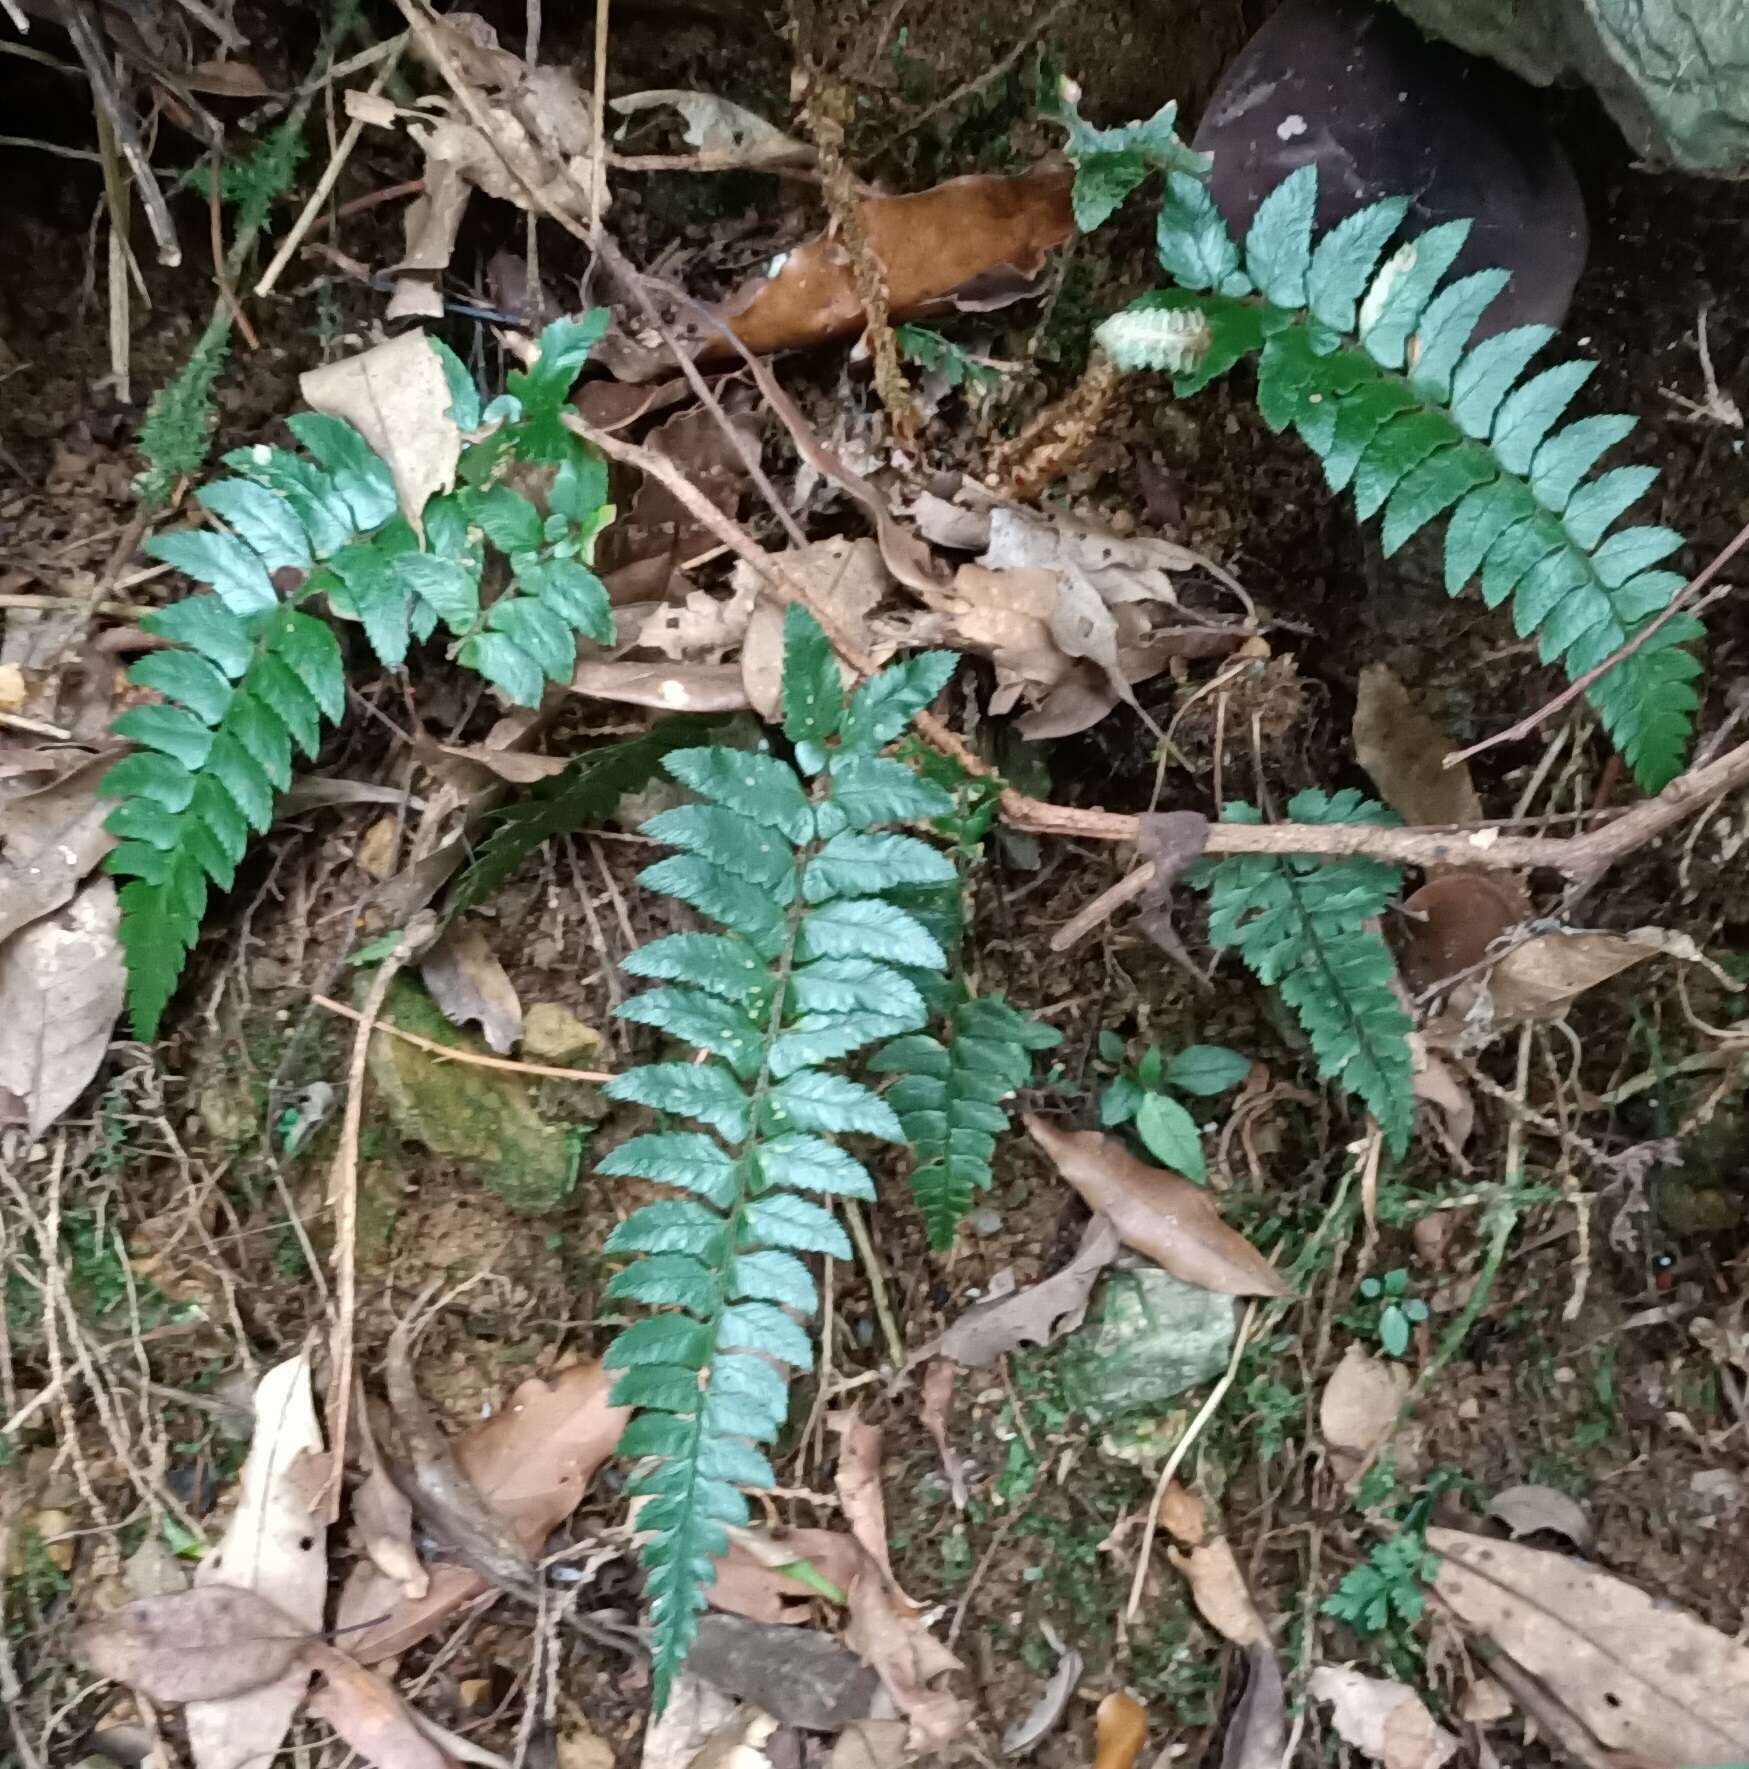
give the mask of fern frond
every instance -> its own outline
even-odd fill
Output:
[[[1401,1155],[1411,1134],[1413,1066],[1407,1039],[1412,1027],[1391,986],[1395,968],[1381,934],[1367,925],[1381,915],[1401,882],[1397,869],[1371,859],[1237,854],[1200,866],[1194,877],[1210,894],[1210,940],[1217,947],[1236,947],[1247,966],[1265,985],[1279,989],[1308,1035],[1321,1077],[1338,1080],[1373,1112],[1393,1151]],[[1305,791],[1291,799],[1287,813],[1293,821],[1322,824],[1392,821],[1388,811],[1352,792]],[[1262,818],[1250,805],[1232,805],[1223,813],[1226,822],[1258,823]]]
[[[659,983],[618,1010],[699,1050],[702,1061],[646,1063],[608,1084],[609,1095],[704,1125],[706,1131],[663,1129],[633,1137],[601,1163],[601,1174],[656,1180],[680,1193],[636,1210],[609,1237],[607,1252],[636,1256],[611,1281],[606,1295],[661,1310],[626,1327],[605,1354],[619,1375],[613,1401],[638,1409],[621,1449],[653,1463],[635,1481],[659,1709],[691,1644],[729,1525],[747,1520],[742,1487],[774,1484],[766,1453],[788,1414],[785,1366],[810,1368],[814,1352],[802,1322],[816,1310],[816,1282],[802,1255],[849,1256],[849,1244],[828,1206],[832,1197],[873,1198],[868,1172],[830,1137],[855,1132],[898,1143],[905,1134],[894,1108],[865,1086],[824,1067],[847,1053],[922,1025],[927,1009],[898,963],[944,966],[945,955],[920,922],[881,893],[953,873],[949,860],[915,836],[869,830],[869,810],[937,801],[901,783],[875,751],[893,738],[951,674],[952,656],[929,653],[893,667],[863,686],[846,707],[833,654],[809,616],[793,607],[787,616],[783,722],[814,785],[777,757],[714,747],[670,749],[662,765],[703,800],[655,816],[644,831],[679,850],[641,875],[647,887],[677,895],[727,931],[667,935],[631,955],[625,968]]]
[[[1653,474],[1638,467],[1585,476],[1634,426],[1622,415],[1593,416],[1556,428],[1596,365],[1567,361],[1520,379],[1553,334],[1546,326],[1521,326],[1469,346],[1471,334],[1508,279],[1504,271],[1481,271],[1439,287],[1470,230],[1467,221],[1436,226],[1378,262],[1406,213],[1406,199],[1389,198],[1354,213],[1313,242],[1318,172],[1310,164],[1295,171],[1262,201],[1239,252],[1198,175],[1179,167],[1168,175],[1158,232],[1160,262],[1180,287],[1147,296],[1102,324],[1097,337],[1121,369],[1166,369],[1180,394],[1193,393],[1246,357],[1257,358],[1259,410],[1273,429],[1293,428],[1318,457],[1333,491],[1351,490],[1361,519],[1379,515],[1387,555],[1437,518],[1445,517],[1444,577],[1452,596],[1477,579],[1488,607],[1511,600],[1514,629],[1575,680],[1610,658],[1666,609],[1685,579],[1657,565],[1683,543],[1667,528],[1609,528],[1650,485]],[[1680,770],[1698,700],[1692,683],[1701,666],[1686,647],[1704,635],[1697,620],[1679,615],[1587,691],[1604,727],[1644,789],[1657,792]],[[1071,130],[1070,152],[1085,168],[1101,150]]]

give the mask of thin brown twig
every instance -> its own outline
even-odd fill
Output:
[[[1460,765],[1476,755],[1496,746],[1521,739],[1582,695],[1600,679],[1646,645],[1655,634],[1699,597],[1732,559],[1749,543],[1749,522],[1745,524],[1725,547],[1673,597],[1668,606],[1650,623],[1597,666],[1578,677],[1536,711],[1506,729],[1496,733],[1463,750],[1446,754],[1443,764],[1447,769]]]
[[[210,247],[215,281],[221,296],[251,351],[260,349],[260,341],[239,300],[226,269],[221,209],[222,155],[216,144],[211,153],[208,199]]]
[[[594,47],[590,235],[598,243],[603,231],[607,198],[605,117],[606,103],[606,74],[610,34],[611,0],[596,0]]]
[[[604,1083],[615,1079],[614,1073],[583,1070],[528,1062],[460,1050],[389,1024],[378,1022],[371,1028],[375,1034],[383,1034],[429,1053],[441,1061],[534,1077],[580,1082]],[[361,1024],[365,1017],[360,1011],[324,995],[316,994],[310,997],[314,1006]]]

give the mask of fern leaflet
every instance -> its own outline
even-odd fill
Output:
[[[883,894],[906,883],[951,881],[952,861],[916,837],[878,829],[892,814],[867,788],[886,773],[879,750],[939,691],[956,663],[952,653],[924,653],[881,672],[845,703],[835,660],[812,618],[793,607],[785,620],[784,722],[799,764],[725,748],[671,749],[662,765],[700,799],[650,819],[644,831],[678,850],[644,871],[643,884],[683,900],[725,931],[666,935],[631,955],[626,968],[657,983],[618,1011],[695,1047],[702,1060],[644,1064],[608,1084],[610,1096],[698,1122],[710,1132],[662,1128],[626,1141],[600,1164],[603,1175],[654,1180],[678,1193],[635,1210],[609,1237],[608,1252],[635,1256],[609,1283],[608,1296],[657,1308],[616,1337],[604,1361],[619,1372],[613,1402],[638,1409],[621,1449],[652,1464],[635,1479],[659,1710],[690,1646],[731,1525],[748,1518],[740,1488],[775,1484],[765,1453],[788,1414],[784,1366],[811,1368],[812,1341],[800,1322],[816,1310],[816,1281],[799,1254],[849,1257],[848,1241],[822,1198],[875,1196],[867,1170],[830,1137],[852,1132],[900,1143],[905,1135],[895,1110],[867,1087],[826,1067],[850,1052],[922,1025],[927,1009],[898,964],[944,967],[947,957],[924,926]]]
[[[1301,855],[1238,854],[1199,867],[1193,876],[1210,894],[1210,941],[1217,947],[1236,947],[1248,968],[1267,986],[1279,988],[1309,1037],[1321,1077],[1339,1080],[1370,1109],[1397,1155],[1407,1148],[1413,1120],[1413,1065],[1407,1038],[1413,1028],[1392,987],[1394,967],[1382,936],[1369,924],[1382,914],[1401,880],[1395,867],[1355,856],[1327,860]],[[1322,824],[1393,821],[1385,809],[1350,790],[1332,796],[1316,790],[1296,794],[1287,807],[1292,821]],[[1223,821],[1243,823],[1262,821],[1254,807],[1227,806]]]

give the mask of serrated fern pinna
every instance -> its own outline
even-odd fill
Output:
[[[615,633],[605,588],[589,565],[596,536],[611,518],[605,463],[563,426],[560,407],[606,324],[605,313],[549,326],[533,365],[508,377],[509,392],[485,409],[462,364],[436,339],[464,448],[457,490],[428,499],[415,526],[399,508],[392,472],[348,423],[316,413],[294,415],[288,425],[302,453],[257,444],[224,457],[233,473],[197,493],[214,524],[155,536],[145,550],[210,589],[147,615],[143,629],[170,645],[132,666],[128,680],[162,699],[121,714],[112,729],[139,747],[107,773],[102,791],[120,800],[106,825],[120,840],[107,868],[129,880],[120,893],[131,1015],[138,1035],[153,1037],[199,931],[210,887],[228,891],[252,834],[269,828],[278,794],[289,786],[294,748],[314,761],[324,728],[345,712],[346,664],[330,615],[357,623],[379,663],[401,667],[412,643],[447,628],[455,657],[521,705],[537,705],[547,683],[571,679],[579,634],[610,644]],[[517,465],[551,468],[542,508],[504,478]],[[509,582],[490,603],[481,596],[486,545],[508,556]]]
[[[1200,864],[1190,877],[1210,895],[1210,941],[1218,948],[1236,947],[1248,968],[1293,1008],[1310,1041],[1321,1077],[1336,1080],[1370,1109],[1394,1154],[1405,1152],[1413,1120],[1413,1065],[1407,1038],[1413,1027],[1393,987],[1394,964],[1375,923],[1401,885],[1395,867],[1363,857],[1321,859],[1307,855],[1239,854]],[[1312,789],[1296,795],[1287,806],[1290,820],[1315,824],[1394,822],[1387,809],[1349,789],[1332,796]],[[1253,806],[1226,806],[1223,821],[1250,823],[1262,821]]]
[[[1439,287],[1471,230],[1468,220],[1438,224],[1383,256],[1410,208],[1405,196],[1370,204],[1313,239],[1319,173],[1313,164],[1295,170],[1259,204],[1240,253],[1206,186],[1209,161],[1175,140],[1172,108],[1126,130],[1093,130],[1078,117],[1070,90],[1058,110],[1077,169],[1075,209],[1084,226],[1102,220],[1157,166],[1166,176],[1156,235],[1159,261],[1178,287],[1149,294],[1099,327],[1097,339],[1120,369],[1166,369],[1179,395],[1195,392],[1245,358],[1256,358],[1258,407],[1272,430],[1295,429],[1318,458],[1333,491],[1351,490],[1362,520],[1382,512],[1386,554],[1447,512],[1443,580],[1453,596],[1475,579],[1489,608],[1511,599],[1515,629],[1575,680],[1603,663],[1666,609],[1685,578],[1658,566],[1682,545],[1682,536],[1663,526],[1610,527],[1648,490],[1656,471],[1631,465],[1588,477],[1595,463],[1634,428],[1627,415],[1596,415],[1554,428],[1596,364],[1567,361],[1517,379],[1555,332],[1542,324],[1513,327],[1466,349],[1471,334],[1509,278],[1503,270],[1480,271]],[[1679,772],[1689,737],[1699,663],[1685,647],[1704,635],[1699,622],[1680,614],[1588,688],[1589,698],[1641,786],[1656,792]]]
[[[953,880],[952,860],[922,840],[880,826],[944,814],[952,801],[901,762],[878,754],[942,688],[957,661],[951,652],[923,652],[872,677],[846,702],[832,649],[808,614],[792,606],[786,617],[782,708],[796,764],[765,754],[710,746],[669,752],[662,766],[701,799],[654,816],[643,832],[680,850],[645,869],[642,884],[685,902],[725,931],[667,934],[631,955],[625,968],[658,983],[617,1011],[693,1046],[700,1058],[637,1066],[607,1085],[609,1096],[703,1125],[703,1130],[661,1128],[626,1141],[600,1164],[604,1176],[652,1180],[684,1194],[643,1205],[613,1231],[606,1251],[635,1257],[608,1285],[607,1296],[659,1308],[616,1337],[604,1361],[620,1373],[612,1400],[638,1409],[620,1448],[653,1464],[635,1479],[658,1708],[691,1644],[729,1525],[747,1520],[741,1487],[776,1484],[765,1454],[788,1414],[785,1367],[812,1367],[811,1337],[799,1322],[816,1310],[816,1281],[798,1254],[850,1255],[844,1232],[821,1197],[873,1198],[869,1173],[829,1136],[851,1132],[897,1143],[905,1136],[895,1110],[868,1087],[829,1068],[839,1057],[922,1025],[928,1009],[903,967],[944,968],[947,956],[922,922],[883,893]]]

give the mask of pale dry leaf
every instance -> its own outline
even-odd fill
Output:
[[[1320,1426],[1336,1474],[1345,1481],[1351,1477],[1390,1433],[1412,1384],[1408,1372],[1398,1363],[1373,1358],[1356,1343],[1351,1343],[1325,1386],[1320,1402]]]
[[[384,94],[372,92],[365,88],[349,88],[343,92],[343,107],[348,118],[375,127],[394,127],[400,112],[396,103]]]
[[[760,1623],[735,1615],[716,1613],[701,1618],[698,1635],[688,1655],[687,1668],[726,1693],[764,1710],[784,1725],[807,1731],[834,1732],[848,1722],[871,1715],[877,1702],[890,1711],[876,1672],[823,1627],[799,1628]]]
[[[644,446],[677,466],[692,487],[722,514],[733,516],[750,481],[748,456],[757,462],[762,424],[757,413],[731,407],[727,429],[711,412],[693,408],[666,419],[647,439]],[[652,474],[644,476],[628,512],[610,531],[608,564],[619,568],[631,562],[659,556],[679,566],[718,545],[715,533],[693,513],[665,483]]]
[[[1058,598],[1059,575],[1053,570],[1035,568],[994,571],[977,564],[965,564],[956,572],[946,601],[952,643],[991,658],[998,670],[998,696],[992,701],[992,711],[1010,711],[1024,689],[1049,688],[1067,677],[1073,666],[1051,635],[1050,620]]]
[[[766,1624],[799,1625],[811,1620],[822,1592],[785,1569],[805,1563],[841,1592],[847,1592],[864,1570],[868,1552],[850,1534],[820,1529],[787,1530],[778,1538],[756,1528],[730,1528],[730,1551],[718,1562],[716,1579],[706,1594],[711,1608]]]
[[[1195,1548],[1208,1541],[1208,1511],[1203,1499],[1174,1478],[1167,1486],[1156,1507],[1156,1520],[1179,1545]]]
[[[350,422],[392,470],[402,514],[419,532],[427,498],[452,489],[462,444],[461,432],[450,413],[452,398],[441,362],[423,332],[414,330],[345,359],[306,372],[299,377],[303,397],[312,410]]]
[[[826,1769],[899,1769],[907,1761],[908,1727],[904,1721],[866,1719],[851,1722],[836,1736]]]
[[[699,1753],[720,1729],[732,1720],[738,1705],[734,1699],[699,1676],[683,1671],[674,1681],[667,1704],[659,1714],[653,1715],[646,1726],[642,1746],[641,1769],[690,1769]]]
[[[441,1012],[455,1026],[478,1023],[489,1047],[501,1055],[511,1051],[522,1036],[523,1012],[514,984],[477,924],[460,923],[452,925],[421,961],[421,976]]]
[[[772,1769],[764,1747],[778,1727],[778,1721],[769,1714],[751,1705],[743,1705],[734,1716],[709,1737],[691,1761],[690,1769]]]
[[[920,1419],[936,1446],[956,1510],[964,1511],[968,1502],[965,1461],[952,1449],[948,1440],[948,1422],[959,1366],[949,1356],[936,1356],[925,1365],[920,1385]]]
[[[191,1590],[137,1599],[83,1625],[76,1636],[79,1653],[95,1671],[158,1703],[211,1702],[244,1695],[287,1678],[313,1636],[312,1630],[253,1591],[211,1583]]]
[[[1093,1769],[1133,1769],[1147,1737],[1147,1714],[1141,1703],[1120,1689],[1105,1696],[1096,1711]]]
[[[1473,1133],[1475,1118],[1474,1101],[1453,1070],[1440,1055],[1428,1051],[1421,1035],[1413,1032],[1409,1037],[1414,1063],[1412,1091],[1414,1097],[1435,1107],[1443,1117],[1445,1133],[1451,1146],[1461,1154]]]
[[[982,552],[990,545],[992,516],[991,507],[968,508],[924,490],[905,512],[915,523],[922,537],[937,546],[962,552]]]
[[[36,1137],[73,1104],[99,1069],[125,998],[126,968],[118,937],[119,913],[115,883],[105,877],[88,884],[67,906],[31,924],[0,946],[0,1088],[23,1100],[27,1136]]]
[[[1136,1159],[1114,1138],[1098,1132],[1064,1132],[1036,1114],[1024,1118],[1030,1134],[1092,1210],[1109,1215],[1122,1241],[1183,1281],[1225,1294],[1285,1297],[1295,1294],[1268,1261],[1223,1220],[1209,1194],[1186,1178]]]
[[[14,662],[2,662],[0,666],[0,713],[18,713],[23,710],[29,695],[29,687],[22,667]]]
[[[884,1497],[881,1481],[882,1431],[862,1418],[859,1409],[854,1406],[828,1415],[828,1423],[839,1439],[839,1453],[833,1484],[852,1535],[874,1561],[890,1584],[897,1588],[890,1563]]]
[[[848,1616],[844,1642],[877,1672],[888,1694],[909,1722],[909,1742],[914,1752],[937,1751],[949,1744],[971,1721],[970,1705],[949,1689],[936,1686],[936,1680],[963,1667],[955,1655],[929,1633],[920,1616],[905,1611],[871,1562],[849,1588]]]
[[[570,764],[569,758],[528,752],[485,743],[465,745],[432,744],[429,748],[437,754],[476,772],[482,787],[494,779],[520,786],[530,786],[562,774]],[[417,741],[413,747],[418,754],[421,747]]]
[[[1493,1724],[1508,1718],[1515,1710],[1511,1701],[1499,1684],[1485,1676],[1476,1676],[1464,1691],[1456,1710],[1458,1717],[1471,1724],[1482,1726]]]
[[[1332,1723],[1342,1740],[1387,1769],[1438,1769],[1458,1751],[1458,1740],[1438,1726],[1417,1693],[1395,1680],[1369,1676],[1349,1666],[1323,1665],[1314,1671],[1308,1687],[1315,1698],[1332,1704]]]
[[[1057,1662],[1033,1706],[1002,1733],[1001,1744],[1003,1755],[1011,1757],[1024,1755],[1038,1745],[1059,1723],[1079,1682],[1086,1663],[1079,1652],[1065,1645],[1047,1628],[1046,1638],[1058,1655]]]
[[[222,1585],[256,1592],[313,1634],[322,1627],[327,1577],[327,1524],[313,1506],[324,1447],[313,1401],[310,1358],[307,1351],[268,1370],[255,1389],[255,1428],[239,1480],[239,1498],[222,1541],[197,1569],[195,1586]],[[298,1661],[277,1680],[244,1696],[190,1703],[184,1715],[195,1769],[234,1769],[273,1754],[283,1742],[308,1684],[308,1666]]]
[[[348,1414],[356,1440],[356,1455],[365,1470],[365,1478],[352,1493],[351,1518],[372,1563],[400,1586],[402,1594],[411,1600],[425,1596],[431,1580],[414,1547],[412,1505],[391,1476],[381,1456],[361,1387]]]
[[[1749,1649],[1685,1610],[1662,1602],[1628,1582],[1568,1556],[1447,1529],[1429,1528],[1426,1545],[1440,1558],[1433,1588],[1467,1629],[1490,1639],[1499,1650],[1552,1693],[1607,1750],[1661,1765],[1736,1763],[1749,1760]]]
[[[1580,1549],[1589,1548],[1593,1537],[1592,1527],[1583,1508],[1569,1495],[1547,1485],[1525,1484],[1502,1489],[1488,1501],[1486,1513],[1504,1523],[1514,1539],[1543,1530],[1554,1531]]]
[[[1246,1688],[1229,1722],[1223,1744],[1221,1769],[1279,1769],[1285,1758],[1288,1729],[1284,1689],[1278,1661],[1268,1644],[1258,1644],[1246,1651],[1247,1675]]]
[[[331,1726],[344,1742],[374,1769],[453,1769],[453,1759],[422,1731],[412,1712],[386,1680],[356,1663],[343,1653],[328,1648],[318,1659],[325,1680],[307,1703],[309,1715]]]
[[[1244,1648],[1268,1644],[1268,1630],[1256,1608],[1228,1539],[1218,1534],[1206,1542],[1186,1550],[1168,1547],[1168,1558],[1189,1584],[1194,1602],[1205,1620],[1223,1637]]]
[[[869,651],[867,623],[892,582],[877,543],[873,539],[834,537],[778,556],[788,572],[806,585],[814,603],[865,651]],[[759,595],[759,580],[745,562],[738,562],[731,580],[738,591],[752,591],[758,598],[747,626],[742,645],[742,673],[749,702],[767,723],[781,719],[784,608],[768,594]],[[839,669],[847,684],[853,679],[842,663]]]
[[[917,1353],[917,1357],[935,1356],[972,1369],[986,1366],[1004,1354],[1028,1344],[1047,1345],[1079,1325],[1098,1275],[1114,1260],[1122,1246],[1117,1230],[1107,1217],[1097,1212],[1088,1225],[1074,1259],[1063,1269],[1029,1288],[977,1303],[963,1313],[934,1344]]]
[[[1057,510],[1045,515],[1027,508],[999,504],[989,513],[989,540],[979,563],[994,570],[1028,567],[1081,572],[1109,607],[1148,601],[1177,604],[1172,572],[1199,570],[1226,581],[1226,574],[1201,554],[1175,543],[1150,537],[1121,537],[1102,527]]]
[[[1361,669],[1351,733],[1357,760],[1371,778],[1383,801],[1409,824],[1469,826],[1482,820],[1482,808],[1466,765],[1445,769],[1442,759],[1452,745],[1446,733],[1430,718],[1387,664],[1370,664]]]
[[[672,108],[684,119],[684,140],[705,155],[738,155],[747,165],[812,163],[813,150],[743,107],[715,95],[690,90],[649,89],[609,101],[611,109],[628,116],[656,108]]]
[[[675,662],[716,665],[743,643],[757,598],[757,585],[736,578],[731,594],[726,598],[688,587],[678,600],[616,607],[616,618],[626,653],[652,651]]]
[[[614,1769],[615,1753],[612,1744],[597,1731],[576,1701],[571,1696],[560,1694],[559,1717],[554,1746],[558,1769]]]
[[[102,826],[115,804],[97,796],[97,786],[115,759],[112,754],[88,762],[37,791],[10,799],[6,805],[0,857],[0,941],[71,900],[80,884],[117,842]]]
[[[740,665],[622,662],[581,662],[571,680],[572,693],[617,703],[643,706],[666,712],[726,712],[746,710],[750,705]]]

